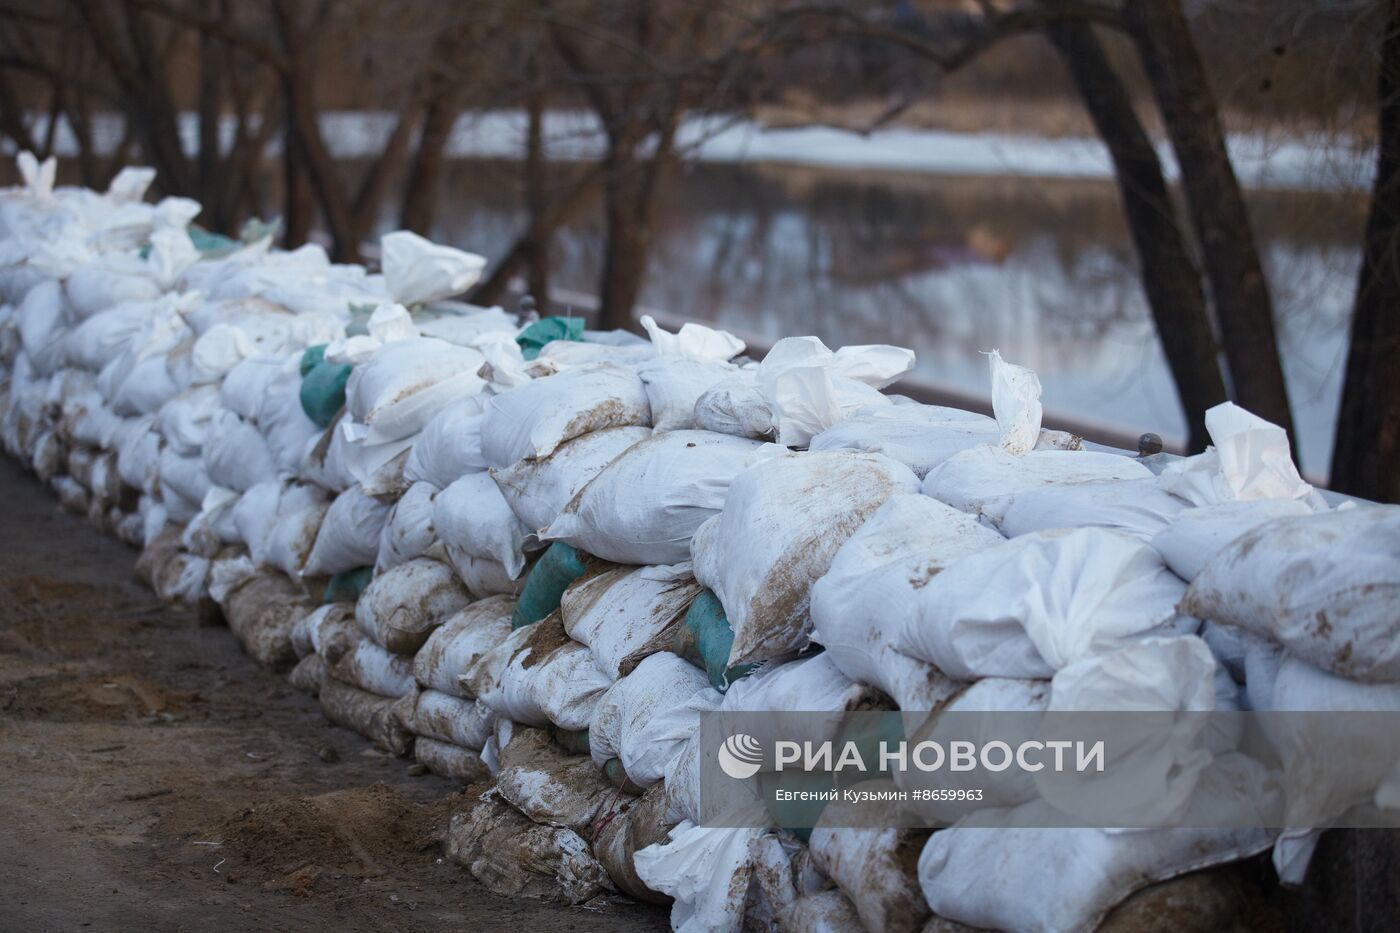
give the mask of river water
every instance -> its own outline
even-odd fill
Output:
[[[813,333],[832,345],[890,342],[915,349],[919,381],[985,394],[988,368],[978,352],[998,348],[1005,357],[1040,372],[1047,411],[1129,432],[1156,431],[1170,440],[1185,437],[1181,414],[1137,277],[1134,257],[1112,183],[1105,179],[952,174],[770,164],[702,162],[685,166],[666,186],[655,223],[655,243],[641,303],[646,307],[771,338]],[[1304,468],[1312,478],[1326,477],[1366,204],[1355,192],[1275,189],[1251,190],[1250,205],[1276,307],[1280,341]],[[506,248],[522,224],[518,169],[508,161],[459,160],[449,166],[435,237],[494,257]],[[602,239],[594,210],[563,228],[554,246],[554,286],[593,293]]]

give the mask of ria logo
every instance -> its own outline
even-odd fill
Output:
[[[722,771],[729,777],[739,780],[750,778],[761,769],[763,756],[761,745],[757,739],[745,733],[736,733],[725,739],[718,752],[718,762]]]

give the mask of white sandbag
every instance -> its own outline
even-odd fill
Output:
[[[381,531],[375,564],[376,573],[382,573],[411,559],[425,555],[437,540],[432,518],[437,488],[428,483],[418,482],[413,484],[393,506]]]
[[[462,475],[483,471],[489,466],[481,452],[481,427],[485,419],[484,408],[487,396],[478,393],[453,402],[436,413],[424,426],[413,442],[412,449],[404,469],[404,479],[410,483],[427,482],[440,489],[445,488]]]
[[[414,657],[413,668],[414,676],[423,687],[449,694],[461,696],[463,692],[459,679],[488,651],[504,641],[511,631],[511,617],[515,602],[507,597],[495,596],[470,604],[450,617],[432,633]]]
[[[951,677],[965,680],[983,677],[1044,678],[1077,659],[1172,621],[1185,586],[1165,567],[1156,551],[1134,537],[1103,528],[1056,529],[1024,535],[954,561],[919,590],[918,613],[904,618],[899,650],[934,665]]]
[[[389,516],[390,506],[365,495],[359,487],[353,486],[337,496],[328,508],[305,566],[305,573],[312,576],[328,576],[372,565],[376,560],[381,535]]]
[[[700,431],[675,431],[655,435],[627,449],[585,486],[540,536],[542,540],[563,540],[581,550],[607,560],[635,564],[678,563],[689,559],[692,535],[723,507],[731,483],[748,465],[752,456],[762,445],[755,441]]]
[[[300,402],[301,376],[296,368],[285,366],[276,378],[267,383],[257,406],[254,419],[267,441],[279,471],[285,474],[296,474],[308,449],[321,434],[321,428],[307,416]]]
[[[412,709],[407,715],[405,724],[415,735],[479,751],[494,732],[494,719],[490,709],[478,701],[469,700],[430,689],[419,693]]]
[[[569,503],[595,476],[626,450],[649,436],[650,430],[640,425],[596,431],[565,443],[546,458],[522,460],[510,467],[492,470],[491,474],[510,507],[527,529],[536,532],[549,527]]]
[[[736,372],[736,367],[724,362],[679,358],[664,355],[637,365],[637,372],[645,387],[655,429],[660,432],[695,428],[695,404],[707,391],[723,382]]]
[[[636,853],[635,866],[637,874],[648,887],[675,898],[671,913],[671,926],[674,933],[709,933],[716,930],[733,930],[741,928],[751,872],[750,841],[764,834],[764,830],[749,828],[709,828],[685,820],[671,831],[668,841],[647,847]]]
[[[444,544],[450,556],[459,553],[500,563],[512,580],[520,575],[524,567],[523,545],[530,531],[517,517],[489,474],[483,472],[463,476],[436,495],[433,511],[433,524],[438,540]]]
[[[1188,508],[1178,513],[1169,525],[1154,535],[1152,543],[1175,573],[1187,582],[1191,581],[1231,542],[1260,525],[1278,518],[1311,514],[1315,510],[1303,500],[1289,499],[1260,499],[1256,500],[1225,501],[1213,505]]]
[[[650,425],[651,415],[644,386],[633,369],[608,362],[569,369],[544,379],[535,380],[488,399],[482,433],[482,451],[491,467],[507,468],[521,459],[547,457],[566,441],[605,428],[632,425]]]
[[[55,281],[44,281],[31,288],[15,310],[15,318],[21,343],[37,374],[46,375],[51,373],[65,362],[65,342],[68,325],[62,291]]]
[[[1298,657],[1336,675],[1355,680],[1392,683],[1400,681],[1400,639],[1395,639],[1396,607],[1400,600],[1400,506],[1382,506],[1347,509],[1279,519],[1260,525],[1227,545],[1196,577],[1182,602],[1183,611],[1205,619],[1232,624],[1275,640]]]
[[[198,456],[180,456],[172,447],[166,446],[161,451],[159,458],[159,480],[162,497],[168,500],[173,496],[193,504],[197,510],[211,487],[209,476],[205,470],[202,458]]]
[[[369,362],[354,368],[346,386],[347,407],[357,422],[367,430],[359,441],[367,445],[376,445],[412,437],[440,410],[458,399],[479,393],[485,384],[476,374],[486,359],[479,352],[432,338],[417,338],[387,343]]]
[[[660,359],[724,362],[745,351],[745,343],[729,332],[715,329],[693,322],[685,322],[674,335],[661,328],[650,315],[645,314],[640,317],[640,324],[647,334]]]
[[[589,724],[589,750],[595,764],[601,768],[610,758],[619,757],[628,778],[639,786],[647,786],[665,777],[684,744],[699,728],[700,709],[716,709],[722,696],[711,687],[704,672],[669,652],[660,652],[643,659],[632,672],[612,684],[598,701]]]
[[[1065,485],[1053,485],[1012,494],[1003,508],[997,508],[1003,514],[997,528],[1008,537],[1014,537],[1035,531],[1054,528],[1089,527],[1108,528],[1148,540],[1171,524],[1189,503],[1162,489],[1154,478],[1122,481],[1095,481]]]
[[[1004,828],[994,831],[962,824],[933,833],[918,862],[919,884],[936,915],[980,928],[1037,931],[1089,930],[1116,904],[1141,887],[1191,871],[1244,858],[1270,847],[1275,833],[1260,829],[1165,829],[1135,830]],[[1044,807],[1033,802],[1026,808]]]
[[[276,513],[270,532],[264,543],[263,560],[295,579],[301,577],[330,503],[329,498],[323,490],[311,485],[294,483],[284,487],[278,499]]]
[[[478,599],[498,595],[514,596],[520,592],[525,580],[524,575],[512,577],[505,565],[493,559],[476,557],[454,548],[441,547],[440,549],[473,597]]]
[[[124,421],[110,409],[95,389],[81,394],[64,406],[64,418],[71,425],[68,429],[72,440],[100,449],[112,449]]]
[[[808,609],[811,585],[827,571],[833,556],[849,536],[890,496],[917,489],[917,480],[906,467],[881,455],[845,453],[805,453],[766,460],[739,474],[732,482],[722,512],[702,525],[692,539],[695,579],[716,593],[735,635],[728,666],[775,658],[800,649],[808,643],[811,625]]]
[[[934,710],[957,685],[935,667],[898,651],[902,620],[917,615],[921,592],[931,578],[962,556],[1001,544],[1005,539],[970,516],[923,495],[893,495],[839,548],[826,574],[814,584],[811,594],[812,639],[822,644],[837,667],[850,678],[880,688],[903,710]]]
[[[271,357],[257,357],[244,360],[230,370],[220,387],[220,399],[224,407],[248,420],[255,420],[263,399],[268,393],[272,385],[282,374],[285,360]]]
[[[1312,499],[1313,488],[1301,478],[1293,461],[1287,434],[1281,427],[1272,424],[1231,402],[1224,402],[1207,411],[1205,421],[1214,445],[1202,454],[1169,464],[1161,473],[1160,482],[1165,489],[1197,506],[1212,505],[1227,501],[1273,499]]]
[[[187,390],[164,404],[157,414],[156,426],[170,447],[181,456],[192,457],[201,455],[211,418],[221,409],[218,387],[206,385]]]
[[[1022,455],[1034,450],[1040,435],[1043,411],[1040,400],[1042,389],[1038,376],[1026,368],[1004,362],[998,350],[992,350],[988,355],[991,380],[991,391],[993,412],[1000,431],[999,447],[1012,455]]]
[[[277,479],[277,467],[265,438],[253,425],[227,409],[221,409],[210,419],[201,455],[206,470],[212,482],[219,486],[243,492],[262,482]]]
[[[256,484],[243,493],[234,507],[233,518],[239,537],[248,548],[250,558],[255,565],[261,565],[265,563],[273,527],[277,519],[278,504],[282,494],[282,485],[274,480]]]
[[[1034,450],[1023,455],[1015,455],[999,447],[979,446],[958,453],[931,470],[923,480],[922,493],[974,515],[984,515],[995,524],[1001,521],[1015,494],[1044,486],[1098,481],[1152,479],[1152,472],[1133,459],[1115,454],[1087,451],[1053,450]]]
[[[464,689],[491,708],[498,717],[532,726],[554,725],[570,731],[586,730],[600,697],[612,682],[595,666],[588,648],[569,639],[557,613],[539,622],[518,629],[480,659],[465,676]]]
[[[340,428],[341,423],[348,417],[342,410],[340,416],[328,426],[318,439],[308,443],[308,449],[300,463],[299,477],[308,482],[312,482],[334,492],[343,492],[358,482],[349,469],[347,454],[349,444]]]
[[[1002,432],[995,420],[983,415],[954,408],[922,405],[877,405],[857,410],[849,418],[814,436],[809,445],[810,451],[832,451],[845,450],[884,454],[907,465],[921,479],[933,468],[958,452],[983,444],[996,444]]]
[[[69,365],[99,371],[145,333],[158,306],[157,302],[138,301],[122,303],[92,316],[81,322],[64,336],[65,354]]]
[[[417,685],[412,674],[412,659],[389,652],[368,638],[361,638],[354,648],[342,655],[332,667],[332,675],[338,680],[379,696],[398,698],[417,692]]]
[[[624,676],[633,670],[642,659],[674,643],[674,627],[681,621],[701,588],[692,575],[690,564],[615,569],[582,579],[569,587],[561,597],[560,610],[565,629],[574,640],[589,647],[599,668],[613,680]]]
[[[437,301],[466,291],[478,280],[487,263],[484,257],[432,242],[410,231],[399,230],[380,237],[381,262],[387,290],[393,300],[405,305]]]
[[[766,666],[732,684],[724,695],[721,707],[726,712],[798,711],[832,713],[829,722],[832,736],[842,720],[842,713],[870,704],[873,694],[869,688],[846,677],[823,651],[794,661]]]
[[[169,375],[163,355],[155,354],[140,360],[131,368],[111,398],[111,404],[114,411],[124,416],[154,415],[168,401],[178,393],[179,388]]]
[[[399,654],[415,654],[434,629],[469,602],[468,594],[450,566],[435,560],[418,558],[400,565],[374,578],[361,595],[356,605],[356,621],[362,631],[388,650]]]
[[[140,489],[149,493],[154,490],[158,479],[160,449],[163,441],[154,430],[154,417],[125,420],[113,439],[117,454],[117,468],[122,481],[133,488]]]

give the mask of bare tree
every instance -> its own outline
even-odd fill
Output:
[[[1332,460],[1331,483],[1337,490],[1381,501],[1400,503],[1400,232],[1400,2],[1390,1],[1382,37],[1378,83],[1379,119],[1378,163],[1363,243],[1363,260],[1358,279],[1349,350]]]

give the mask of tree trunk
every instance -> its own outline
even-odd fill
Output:
[[[525,164],[525,190],[529,229],[527,236],[526,261],[528,289],[542,312],[547,314],[549,307],[549,259],[550,231],[546,225],[547,193],[548,178],[544,146],[544,97],[538,86],[540,76],[536,57],[532,55],[530,66],[530,77],[535,87],[529,94],[527,144]]]
[[[604,330],[630,327],[632,312],[637,300],[645,272],[651,237],[647,206],[642,189],[642,166],[635,160],[634,147],[631,143],[610,143],[605,162],[604,195],[605,225],[605,249],[598,290],[599,304],[597,327]]]
[[[1187,452],[1201,452],[1209,442],[1204,419],[1206,410],[1227,398],[1198,270],[1180,228],[1156,151],[1137,117],[1129,97],[1089,25],[1067,21],[1047,27],[1048,37],[1062,58],[1091,117],[1114,162],[1116,181],[1141,268],[1143,287],[1188,425]]]
[[[1330,482],[1337,491],[1385,502],[1400,503],[1400,3],[1392,0],[1384,37],[1379,78],[1379,159],[1363,244],[1363,260],[1357,286],[1347,364],[1337,426]]]
[[[291,126],[291,115],[284,112],[283,155],[283,201],[285,206],[283,230],[283,247],[293,249],[305,243],[312,225],[313,203],[312,196],[304,165],[299,138]]]
[[[1294,434],[1273,319],[1271,301],[1240,187],[1227,151],[1215,98],[1178,0],[1124,3],[1124,21],[1136,44],[1181,170],[1181,182],[1189,207],[1210,287],[1234,398],[1245,407]]]
[[[424,118],[418,146],[408,172],[400,213],[400,226],[425,236],[429,234],[435,215],[446,146],[460,110],[460,97],[455,91],[448,89],[436,96],[430,103]]]

